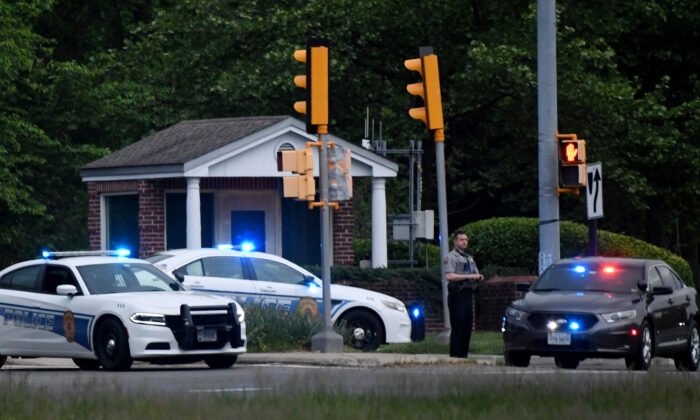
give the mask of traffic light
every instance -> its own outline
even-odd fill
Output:
[[[404,64],[407,69],[420,73],[422,77],[422,82],[407,85],[407,90],[410,94],[419,96],[424,100],[425,106],[423,107],[409,109],[409,114],[412,118],[424,121],[429,131],[434,131],[434,141],[443,141],[444,137],[443,128],[444,128],[440,87],[438,60],[431,47],[421,47],[420,51],[421,57],[414,59],[405,60]]]
[[[306,63],[306,74],[294,76],[294,85],[306,89],[306,101],[299,101],[294,104],[294,109],[298,112],[306,115],[306,131],[310,134],[326,134],[329,117],[329,55],[328,40],[320,38],[308,38],[305,50],[296,50],[293,57],[298,61]]]
[[[351,167],[351,150],[347,150],[337,145],[329,150],[328,158],[329,178],[329,201],[342,201],[352,199],[352,178],[349,174]]]
[[[586,185],[586,163],[585,140],[577,139],[574,134],[572,138],[561,138],[565,136],[557,136],[558,142],[558,149],[560,165],[560,170],[559,183],[562,188],[578,188]]]
[[[309,148],[299,150],[283,151],[278,152],[277,160],[279,171],[290,171],[301,176],[289,176],[283,178],[283,183],[284,197],[291,198],[297,198],[302,200],[313,201],[316,192],[315,181],[313,176],[314,158],[313,151]]]

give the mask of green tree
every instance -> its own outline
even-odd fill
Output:
[[[124,146],[183,119],[255,115],[294,114],[292,104],[304,94],[291,81],[304,68],[291,57],[308,36],[325,36],[331,41],[331,132],[358,143],[363,134],[365,110],[369,106],[373,118],[383,121],[383,135],[390,148],[406,148],[409,139],[425,139],[425,127],[405,114],[416,100],[405,92],[405,85],[416,81],[416,75],[402,67],[405,59],[417,57],[419,45],[432,45],[439,57],[446,126],[446,148],[450,227],[495,216],[537,216],[537,150],[536,5],[529,0],[485,2],[445,0],[435,3],[407,3],[399,0],[175,1],[130,0],[125,2],[58,0],[54,4],[26,1],[3,3],[1,35],[2,60],[9,62],[0,72],[2,131],[2,171],[9,173],[2,187],[3,212],[15,215],[0,222],[5,243],[14,243],[12,229],[31,231],[33,243],[50,242],[78,246],[85,241],[83,216],[86,206],[77,170],[93,157]],[[601,228],[641,238],[684,255],[692,264],[698,280],[699,194],[700,165],[696,138],[700,124],[700,55],[699,50],[700,3],[690,0],[662,1],[628,0],[618,2],[558,0],[558,77],[559,131],[576,133],[587,140],[589,160],[604,162],[606,206]],[[425,141],[423,207],[436,209],[433,142]],[[584,221],[584,196],[561,196],[561,219]],[[391,184],[387,201],[392,212],[406,211],[406,177]],[[37,176],[44,162],[51,162],[62,180]],[[358,194],[356,209],[368,211],[367,194]]]

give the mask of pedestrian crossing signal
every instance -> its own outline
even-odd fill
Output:
[[[578,188],[586,185],[586,155],[585,140],[577,139],[575,135],[557,135],[560,167],[559,184],[561,188]]]

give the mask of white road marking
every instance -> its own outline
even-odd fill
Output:
[[[267,391],[274,389],[270,387],[260,388],[253,387],[251,388],[247,388],[227,388],[209,389],[193,390],[189,390],[190,393],[219,393],[232,392]]]

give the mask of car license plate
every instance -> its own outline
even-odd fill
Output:
[[[197,341],[200,342],[213,342],[217,340],[217,331],[216,329],[208,328],[200,328],[198,329],[197,330]]]
[[[549,345],[571,345],[571,333],[555,332],[548,332],[547,343]]]

